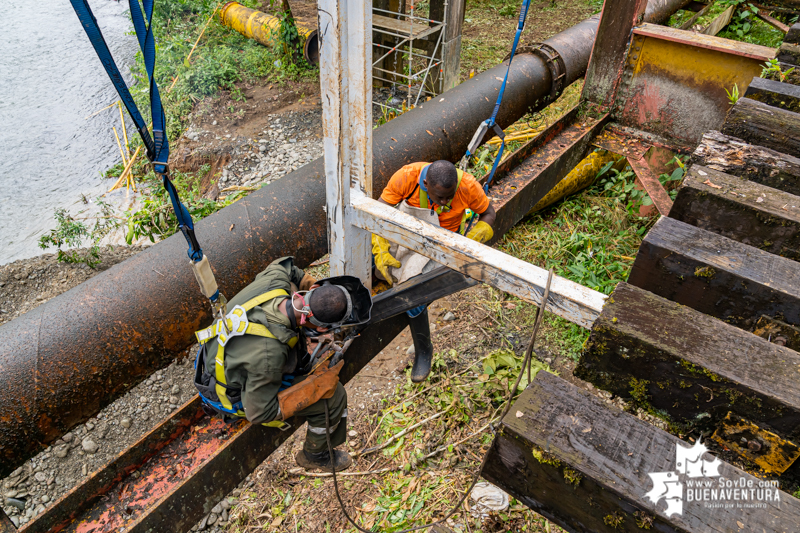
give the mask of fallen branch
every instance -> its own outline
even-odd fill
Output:
[[[402,470],[403,466],[396,466],[394,467],[388,467],[372,471],[358,472],[341,472],[337,471],[337,476],[358,476],[378,474]],[[314,477],[332,477],[332,473],[321,473],[307,472],[301,467],[298,467],[289,469],[288,473],[292,475]]]
[[[381,445],[354,453],[352,457],[357,457],[378,451],[387,447],[393,442],[404,436],[409,432],[439,417],[449,411],[452,406],[451,406],[446,409],[435,414],[428,418],[409,427],[394,435]]]

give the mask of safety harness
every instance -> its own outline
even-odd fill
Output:
[[[279,340],[266,326],[248,321],[247,312],[276,298],[289,298],[289,293],[282,289],[274,289],[249,300],[242,305],[236,305],[224,318],[219,318],[210,326],[195,333],[197,340],[203,346],[197,355],[195,382],[203,402],[223,416],[236,417],[245,417],[241,400],[241,390],[228,386],[225,375],[225,347],[232,337],[252,335]],[[203,379],[205,355],[205,344],[216,338],[218,343],[214,371],[208,383]],[[288,429],[289,425],[281,420],[262,423],[266,426]],[[296,335],[286,343],[290,348],[294,348],[300,337]],[[285,376],[281,387],[288,388],[291,384],[292,378]]]
[[[450,205],[442,206],[438,206],[431,208],[427,192],[427,188],[424,183],[429,165],[425,165],[420,173],[418,182],[414,189],[406,198],[407,201],[419,189],[419,200],[421,209],[429,209],[439,215],[450,210]],[[468,232],[477,216],[471,209],[467,208],[464,212],[460,223],[458,233],[464,235]],[[460,186],[464,173],[462,169],[457,169],[457,181],[456,192]]]
[[[496,122],[504,94],[510,69],[525,23],[530,4],[530,0],[524,0],[520,12],[516,31],[510,55],[508,61],[507,69],[500,88],[497,100],[490,118],[480,124],[469,144],[465,155],[461,161],[462,168],[465,168],[470,157],[475,153],[489,129],[492,129],[501,141],[501,145],[487,179],[484,185],[484,191],[487,193],[505,149],[505,134],[502,128]]]
[[[180,199],[177,191],[169,176],[169,145],[166,133],[166,119],[154,73],[155,63],[155,40],[152,23],[154,0],[142,0],[141,6],[138,0],[129,0],[130,14],[140,48],[142,52],[149,83],[150,108],[153,128],[151,137],[147,124],[141,114],[115,62],[87,0],[70,0],[76,14],[121,100],[135,124],[144,145],[147,158],[153,165],[154,171],[162,180],[163,185],[169,196],[179,227],[189,246],[188,253],[193,271],[203,293],[210,301],[212,308],[217,316],[223,316],[226,311],[226,300],[220,293],[209,263],[196,238],[191,215]]]

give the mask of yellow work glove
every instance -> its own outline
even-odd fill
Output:
[[[372,234],[372,254],[373,252],[376,267],[391,288],[393,284],[392,276],[389,272],[390,267],[398,268],[402,267],[402,263],[392,256],[389,252],[390,244],[388,240],[378,235]]]
[[[476,225],[467,233],[466,237],[470,239],[474,240],[480,243],[484,243],[490,240],[493,236],[493,231],[491,226],[487,223],[483,221],[478,221]]]

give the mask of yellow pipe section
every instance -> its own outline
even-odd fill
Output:
[[[619,158],[619,156],[608,151],[600,150],[592,153],[584,159],[569,173],[543,198],[532,208],[529,214],[540,210],[591,185],[595,180],[598,173],[604,165]]]
[[[281,20],[277,18],[257,10],[248,8],[236,2],[227,2],[220,11],[220,19],[221,23],[235,30],[246,37],[251,38],[266,46],[274,46],[279,40]],[[318,33],[316,29],[307,27],[295,22],[303,49],[303,56],[309,64],[319,64],[319,50]]]

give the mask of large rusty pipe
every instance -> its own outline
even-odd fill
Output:
[[[187,263],[184,237],[176,234],[0,327],[0,476],[4,476],[45,445],[88,418],[157,369],[167,365],[175,355],[193,343],[193,332],[210,322],[210,312]],[[327,253],[323,162],[320,158],[198,223],[196,232],[213,266],[221,291],[230,297],[246,285],[270,260],[292,253],[303,266]],[[500,65],[471,79],[375,130],[373,152],[374,191],[380,192],[396,169],[414,160],[460,159],[478,123],[490,115],[506,66]],[[550,93],[551,73],[538,55],[524,54],[515,57],[498,121],[505,128],[530,110],[540,108]],[[599,19],[593,17],[545,41],[564,57],[568,84],[584,75]],[[658,14],[677,8],[687,0],[652,0]]]

